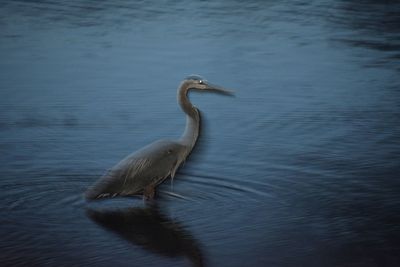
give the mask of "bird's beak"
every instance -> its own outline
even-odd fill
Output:
[[[234,95],[234,91],[226,89],[220,86],[213,84],[208,83],[206,89],[204,90],[207,90],[219,93],[226,95]]]

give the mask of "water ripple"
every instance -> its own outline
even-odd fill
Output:
[[[274,198],[276,197],[272,194],[255,188],[264,188],[268,187],[268,184],[261,184],[261,187],[259,182],[248,182],[250,181],[241,182],[226,178],[210,176],[180,173],[173,188],[169,185],[168,181],[161,186],[161,192],[165,193],[169,197],[186,200],[187,201],[201,202],[203,200],[212,200],[222,202],[226,201],[228,199],[234,199],[247,201],[250,200],[255,200],[255,201],[267,198]]]

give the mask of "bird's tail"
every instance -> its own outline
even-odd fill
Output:
[[[98,199],[99,194],[96,189],[95,191],[93,187],[92,187],[88,189],[87,189],[84,194],[85,199],[89,201],[93,200]]]

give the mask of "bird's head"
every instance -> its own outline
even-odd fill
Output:
[[[188,89],[194,89],[200,91],[204,91],[215,92],[224,94],[229,95],[233,95],[233,91],[229,90],[226,89],[220,86],[210,83],[205,79],[202,77],[198,75],[191,75],[187,77],[186,77],[184,81],[183,82]]]

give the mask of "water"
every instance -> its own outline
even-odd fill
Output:
[[[400,82],[400,4],[396,1],[215,1],[84,1],[21,0],[0,2],[0,161],[1,215],[0,266],[356,266],[400,266],[399,228]],[[81,195],[103,172],[131,152],[157,139],[179,137],[184,128],[185,118],[176,103],[176,89],[181,79],[192,73],[201,74],[211,81],[236,90],[236,98],[214,95],[192,94],[191,99],[202,112],[204,131],[192,156],[179,171],[172,189],[168,181],[160,187],[156,206],[145,206],[140,199],[118,199],[87,204]]]

